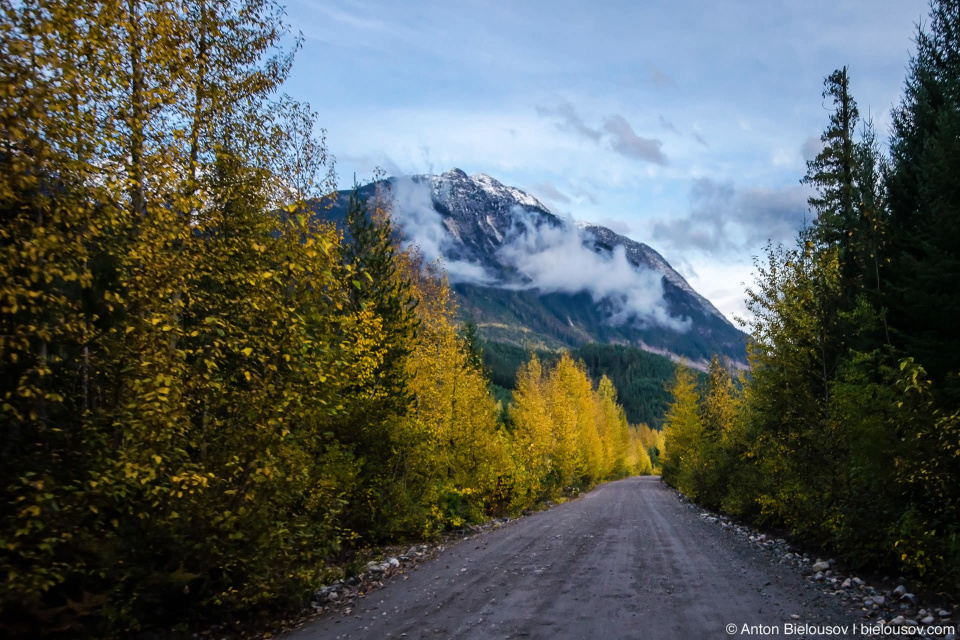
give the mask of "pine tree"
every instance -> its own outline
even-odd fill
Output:
[[[460,333],[468,352],[470,364],[479,371],[483,371],[483,364],[484,356],[481,344],[481,339],[476,324],[472,319],[468,318],[463,322]]]
[[[385,203],[385,196],[378,196],[378,201],[370,205],[359,197],[356,187],[350,198],[346,224],[348,237],[343,248],[343,264],[349,269],[351,281],[350,302],[354,311],[370,310],[381,319],[385,334],[383,345],[383,363],[375,370],[373,386],[364,392],[368,399],[369,414],[363,419],[369,426],[387,415],[404,416],[413,400],[406,386],[405,360],[414,349],[418,322],[415,311],[417,300],[411,295],[411,281],[398,270],[397,241]]]
[[[856,177],[856,150],[854,135],[859,117],[857,105],[850,93],[847,67],[835,71],[825,79],[823,97],[833,101],[834,110],[829,119],[829,126],[821,136],[822,148],[815,159],[808,163],[808,170],[803,182],[814,187],[818,193],[810,198],[809,204],[816,213],[817,240],[827,245],[840,246],[842,263],[852,265],[851,232],[857,226]]]
[[[960,4],[954,0],[936,0],[931,5],[931,18],[927,32],[918,28],[916,54],[911,60],[902,103],[894,115],[894,133],[891,143],[892,162],[888,185],[891,215],[891,234],[894,247],[889,257],[892,262],[887,278],[891,296],[891,324],[895,331],[895,342],[916,359],[932,376],[938,387],[948,386],[953,397],[960,396],[960,385],[955,374],[960,360],[960,337],[955,330],[956,319],[960,313],[960,261],[955,248],[960,245],[960,188],[956,178],[960,169]]]

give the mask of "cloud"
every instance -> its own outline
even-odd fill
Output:
[[[481,264],[456,258],[456,240],[444,224],[442,218],[436,211],[433,204],[431,186],[408,178],[399,178],[392,182],[391,194],[394,214],[402,231],[405,245],[416,244],[429,262],[443,257],[443,264],[451,281],[456,282],[464,281],[480,284],[492,284],[495,280]]]
[[[651,162],[661,165],[667,165],[667,160],[661,149],[663,143],[659,139],[639,137],[624,117],[618,113],[605,117],[602,131],[587,126],[573,106],[568,101],[562,101],[555,107],[536,106],[536,112],[542,117],[555,117],[560,119],[556,124],[559,130],[580,136],[599,143],[604,135],[609,139],[611,148],[616,152],[631,159]],[[661,117],[661,124],[667,122]]]
[[[632,230],[629,224],[622,220],[607,218],[601,218],[596,221],[597,224],[605,227],[621,235],[628,236]]]
[[[543,293],[559,292],[571,294],[588,291],[595,303],[606,302],[610,308],[609,323],[615,325],[637,322],[668,327],[681,332],[689,328],[689,320],[670,316],[663,295],[662,274],[652,270],[634,266],[626,257],[624,246],[617,247],[611,254],[598,253],[585,244],[585,239],[574,224],[566,223],[557,227],[542,224],[538,227],[526,211],[516,208],[513,212],[515,224],[496,253],[501,261],[517,270],[524,278],[520,282],[508,283],[508,287],[518,289],[536,289]]]
[[[819,137],[810,137],[805,140],[801,148],[801,152],[803,159],[807,162],[814,161],[823,148],[823,143]]]
[[[602,135],[600,131],[591,128],[586,125],[576,112],[573,106],[568,101],[562,101],[555,107],[551,108],[547,107],[537,106],[536,110],[539,115],[543,117],[556,116],[561,120],[556,124],[560,130],[577,134],[594,141],[598,141]]]
[[[709,145],[710,146],[698,132],[693,132],[693,136],[696,141],[703,146],[709,148]]]
[[[657,88],[670,87],[677,87],[677,83],[673,78],[651,63],[648,63],[649,79]]]
[[[498,279],[480,263],[464,257],[464,245],[434,207],[432,185],[408,178],[395,179],[391,190],[394,217],[403,233],[405,245],[418,245],[427,260],[442,259],[450,281],[521,290],[535,290],[541,293],[588,293],[596,303],[602,303],[609,315],[606,321],[613,325],[632,324],[664,326],[678,331],[688,330],[690,319],[670,317],[662,286],[662,274],[630,263],[622,246],[609,254],[595,252],[573,222],[563,221],[558,227],[543,223],[537,214],[516,206],[511,212],[512,224],[495,252],[498,261],[517,276],[508,280]]]
[[[693,249],[714,256],[742,253],[756,249],[765,242],[790,242],[806,219],[808,188],[800,185],[777,189],[754,188],[736,189],[732,183],[720,183],[707,178],[699,178],[694,181],[690,190],[690,209],[685,217],[669,220],[660,220],[653,225],[653,238],[678,250]]]
[[[659,115],[659,120],[661,127],[678,135],[680,135],[680,132],[674,124],[666,119],[663,115]]]
[[[619,113],[605,118],[604,123],[604,130],[610,135],[612,148],[619,153],[630,158],[652,162],[661,165],[667,165],[667,160],[661,150],[662,142],[657,139],[648,139],[637,136],[630,124]]]
[[[554,202],[568,204],[572,201],[570,198],[561,192],[549,181],[543,181],[543,182],[536,184],[531,187],[531,190],[544,199]]]
[[[571,193],[573,197],[594,205],[599,205],[599,200],[595,192],[582,186],[576,187],[576,186],[572,188]]]

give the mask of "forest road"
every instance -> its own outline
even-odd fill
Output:
[[[802,578],[798,570],[756,547],[747,539],[703,518],[657,477],[638,477],[605,484],[575,500],[450,545],[440,556],[361,598],[351,612],[335,611],[283,636],[284,640],[355,639],[513,639],[679,639],[860,637],[853,625],[864,621]],[[826,626],[847,627],[847,634],[818,634]]]

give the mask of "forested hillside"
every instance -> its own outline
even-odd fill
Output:
[[[268,0],[187,3],[0,1],[0,373],[0,635],[129,637],[139,630],[246,616],[259,608],[296,605],[315,590],[336,555],[350,547],[425,537],[494,515],[513,513],[609,478],[649,471],[653,432],[630,431],[611,380],[602,377],[595,391],[584,368],[566,355],[548,366],[533,362],[522,369],[506,426],[470,342],[463,335],[443,272],[395,244],[389,211],[379,199],[349,203],[347,243],[332,225],[316,222],[307,206],[334,190],[326,149],[309,107],[278,93],[292,63],[281,7]]]
[[[629,424],[645,424],[659,429],[667,408],[670,396],[667,386],[672,379],[675,367],[669,359],[634,347],[591,343],[574,348],[569,351],[571,357],[584,363],[588,375],[595,381],[605,375],[609,377],[618,391],[619,401],[623,407]],[[482,341],[483,363],[492,383],[506,389],[515,389],[518,368],[530,360],[531,352],[511,344]],[[542,362],[551,363],[560,358],[560,351],[536,350],[535,354]]]
[[[706,505],[791,530],[803,539],[831,546],[862,566],[883,566],[955,592],[960,586],[960,306],[960,57],[960,4],[954,0],[933,1],[928,24],[919,30],[900,105],[895,111],[889,148],[884,151],[869,119],[861,119],[846,67],[827,76],[823,96],[832,111],[821,139],[824,148],[809,165],[804,181],[817,191],[808,203],[815,217],[793,246],[772,246],[756,263],[756,280],[748,299],[752,314],[751,376],[735,386],[722,368],[714,366],[706,391],[699,394],[689,373],[678,371],[666,428],[667,449],[663,477]]]

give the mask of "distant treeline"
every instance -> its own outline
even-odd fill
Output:
[[[383,200],[349,203],[347,243],[333,226],[316,221],[317,196],[334,191],[325,151],[308,108],[276,95],[292,61],[278,46],[285,33],[282,8],[267,0],[185,3],[1,2],[0,52],[0,339],[0,636],[130,637],[146,628],[241,618],[257,608],[300,605],[329,573],[331,560],[352,547],[426,537],[488,517],[518,512],[610,478],[651,471],[657,433],[630,429],[611,380],[601,377],[595,390],[584,367],[565,355],[549,365],[529,364],[521,371],[507,421],[490,390],[474,343],[456,322],[457,312],[444,276],[415,253],[398,248]]]
[[[791,247],[771,247],[757,263],[756,282],[747,302],[752,313],[751,376],[740,388],[716,365],[705,390],[698,390],[691,374],[679,370],[666,426],[667,449],[662,476],[704,504],[788,529],[803,539],[833,547],[861,566],[881,566],[957,592],[960,586],[960,261],[960,1],[934,0],[926,30],[919,29],[900,107],[895,108],[889,150],[883,153],[870,122],[860,120],[846,67],[827,77],[823,96],[832,107],[820,154],[809,163],[804,181],[817,191],[809,202],[815,218]]]
[[[632,424],[643,424],[659,429],[666,411],[670,396],[668,386],[673,377],[675,365],[667,358],[633,347],[592,343],[570,349],[569,354],[575,360],[583,362],[590,377],[598,381],[602,375],[608,376],[618,391],[618,398],[626,413],[627,420]],[[492,383],[506,389],[513,389],[516,385],[518,368],[529,361],[533,352],[544,363],[555,363],[560,357],[560,352],[547,350],[536,350],[532,352],[511,344],[488,341],[482,341],[483,363]]]

